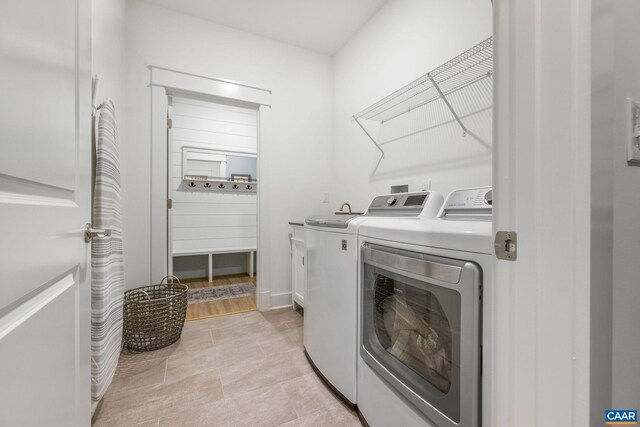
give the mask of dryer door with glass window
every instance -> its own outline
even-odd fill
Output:
[[[480,269],[474,263],[367,244],[362,249],[362,272],[363,284],[361,333],[362,338],[361,355],[367,364],[410,402],[427,418],[442,426],[449,425],[476,426],[479,419],[479,376],[480,287],[481,275]]]

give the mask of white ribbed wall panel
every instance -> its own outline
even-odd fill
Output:
[[[173,201],[172,218],[172,243],[173,253],[234,251],[240,248],[256,247],[256,194],[241,194],[178,190],[182,175],[182,147],[189,147],[248,152],[256,153],[257,143],[257,114],[255,110],[240,107],[218,104],[185,98],[173,97],[172,104],[172,114],[170,182],[170,197]]]

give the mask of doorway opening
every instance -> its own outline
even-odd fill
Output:
[[[191,97],[170,95],[168,101],[167,195],[169,202],[167,206],[167,271],[189,286],[187,320],[194,320],[256,310],[258,209],[257,151],[258,139],[258,110],[244,105]]]

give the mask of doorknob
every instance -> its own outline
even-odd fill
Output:
[[[103,238],[110,237],[112,233],[112,229],[103,229],[93,228],[91,223],[86,223],[85,226],[85,242],[89,243],[94,237]]]

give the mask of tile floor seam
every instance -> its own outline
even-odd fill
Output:
[[[299,411],[301,410],[295,406],[293,407],[294,411],[299,419],[300,418],[305,415],[303,413],[302,415]],[[289,395],[288,392],[287,394]]]
[[[288,381],[300,378],[301,377],[305,375],[301,373],[300,374],[300,375],[285,379],[281,380],[274,380],[274,382],[270,384],[276,386]],[[228,396],[230,398],[235,395],[237,395],[260,389],[262,386],[254,388],[246,390],[240,391],[239,391]],[[226,386],[221,382],[222,387],[223,391],[223,394],[225,394],[224,387]],[[229,383],[231,384],[227,384],[227,387],[228,386],[233,383]]]
[[[297,420],[301,417],[300,416],[296,410],[294,403],[291,397],[284,387],[283,388],[283,383],[279,383],[278,385],[281,391],[288,398],[287,405],[288,403],[296,416],[293,420],[286,421],[275,426],[276,427],[283,424]]]
[[[168,363],[169,359],[168,355],[165,359],[165,370],[163,380],[163,384],[167,383],[166,382],[168,367]]]
[[[224,383],[221,382],[223,381],[220,381],[222,390],[223,398],[226,399],[230,398],[229,394],[228,396],[228,391],[225,391],[225,387]]]
[[[259,350],[260,350],[261,355],[265,357],[269,355],[263,350],[262,345],[260,343],[256,342],[257,345]]]
[[[298,415],[298,419],[300,419],[306,417],[311,417],[316,414],[329,414],[327,410],[325,409],[319,409],[317,410],[306,414],[300,415]],[[296,409],[296,413],[298,413],[297,411]]]

